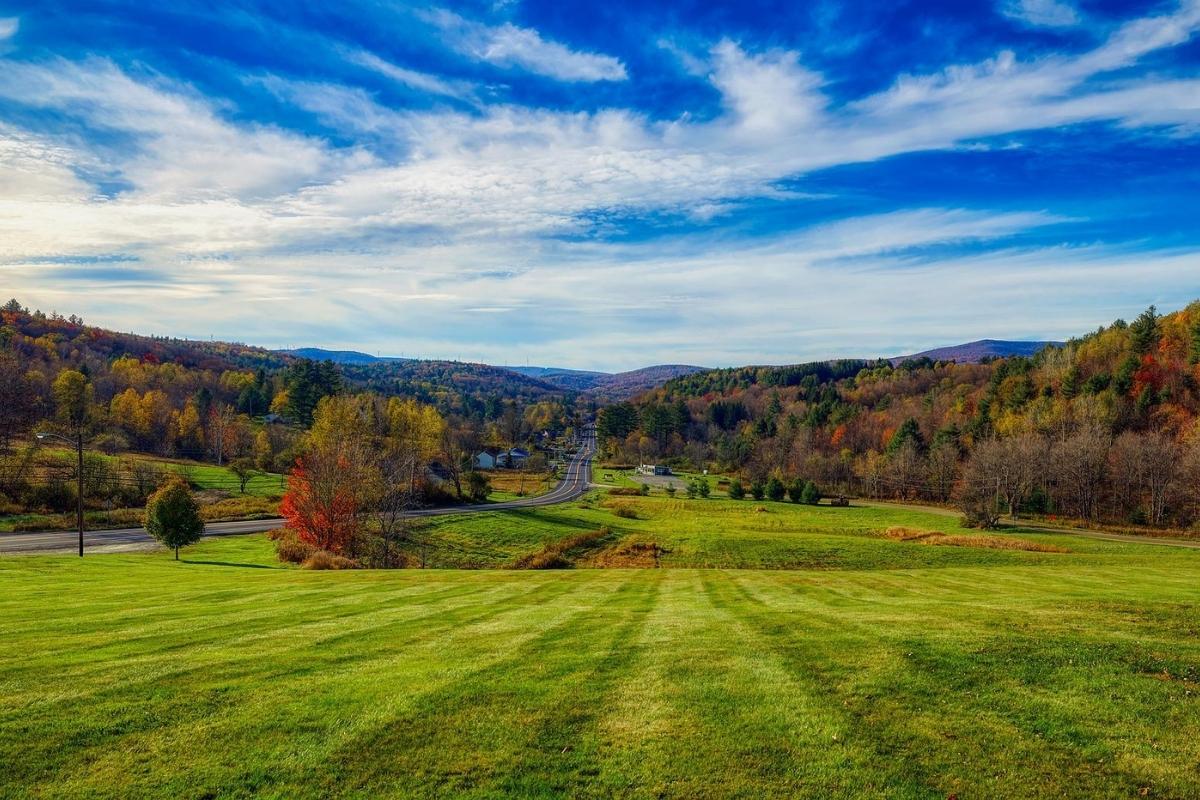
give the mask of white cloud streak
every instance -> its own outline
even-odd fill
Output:
[[[717,246],[699,257],[695,244],[656,242],[654,252],[598,242],[563,245],[554,235],[589,231],[593,214],[668,213],[709,220],[746,198],[778,196],[777,181],[825,167],[968,143],[975,139],[1094,120],[1188,131],[1200,126],[1200,80],[1109,75],[1149,53],[1187,41],[1200,25],[1200,3],[1190,1],[1171,14],[1129,22],[1088,53],[1023,61],[1009,53],[928,75],[903,76],[882,92],[837,106],[825,93],[825,80],[787,50],[756,52],[732,40],[717,43],[709,54],[707,77],[722,97],[724,112],[713,119],[658,121],[621,108],[578,114],[502,105],[466,111],[389,109],[362,88],[265,76],[262,85],[333,126],[370,133],[400,155],[387,157],[365,146],[345,147],[276,127],[231,122],[225,108],[158,74],[134,74],[104,60],[27,62],[0,58],[0,98],[58,114],[72,125],[51,133],[0,125],[0,278],[28,302],[104,317],[122,307],[149,323],[166,299],[179,306],[177,333],[208,334],[203,317],[219,298],[227,335],[272,343],[281,328],[300,338],[301,322],[262,322],[270,307],[302,308],[314,342],[398,351],[367,331],[403,340],[405,351],[454,357],[464,336],[494,340],[488,359],[511,360],[489,329],[526,338],[531,355],[578,365],[587,337],[614,330],[630,343],[629,358],[592,366],[633,366],[646,359],[717,362],[878,352],[891,333],[866,321],[904,319],[914,346],[952,324],[962,333],[1063,335],[1066,324],[1047,331],[1045,300],[1021,309],[1033,285],[1102,280],[1068,289],[1114,303],[1122,290],[1140,298],[1151,274],[1169,294],[1197,273],[1194,256],[1176,253],[1140,262],[1093,252],[1004,251],[1004,270],[983,258],[927,263],[912,259],[915,249],[953,242],[992,242],[1064,221],[1042,212],[994,214],[935,208],[839,222],[761,245]],[[136,258],[137,300],[120,280],[88,280],[86,268],[70,272],[66,290],[41,277],[64,258],[114,255]],[[462,87],[358,53],[355,62],[415,89],[452,98]],[[1012,326],[984,331],[976,313],[938,313],[973,291],[1000,298],[992,316]],[[798,326],[842,336],[839,353],[795,333]],[[730,332],[728,343],[701,352],[692,344],[713,328]],[[119,150],[92,142],[88,131],[114,132],[134,143]],[[575,75],[611,71],[611,63],[572,60]],[[126,188],[105,194],[96,175]],[[496,309],[480,324],[476,308]]]
[[[426,17],[442,31],[449,45],[472,59],[503,67],[519,67],[532,73],[567,82],[623,81],[628,78],[624,64],[614,57],[603,54],[575,51],[560,43],[544,39],[538,31],[505,23],[498,26],[490,26],[464,18],[447,10],[437,10]]]

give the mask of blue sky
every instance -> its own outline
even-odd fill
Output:
[[[1156,304],[1170,310],[1200,296],[1200,0],[1161,3],[1000,0],[996,2],[474,3],[434,6],[397,3],[169,2],[0,2],[0,293],[117,329],[288,346],[312,345],[431,357],[613,369],[663,362],[707,364],[784,363],[844,355],[888,355],[977,338],[1063,338]]]

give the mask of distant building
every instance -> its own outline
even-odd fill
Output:
[[[640,474],[650,476],[668,476],[672,474],[671,470],[668,466],[660,465],[643,464],[638,466],[636,471]]]
[[[523,468],[530,456],[529,452],[522,448],[512,448],[512,449],[498,456],[499,463],[503,466],[516,469]]]
[[[478,452],[473,458],[475,469],[487,470],[494,469],[499,466],[499,461],[500,451],[492,449],[489,449]]]
[[[522,448],[513,448],[509,450],[501,450],[489,448],[474,455],[474,465],[476,469],[487,470],[502,468],[511,468],[516,469],[523,468],[530,457],[530,453]]]

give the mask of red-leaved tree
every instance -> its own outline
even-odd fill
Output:
[[[358,529],[359,500],[353,482],[354,471],[344,456],[330,459],[303,457],[298,459],[289,479],[288,489],[281,502],[280,510],[288,525],[301,540],[319,549],[340,555],[349,555]]]

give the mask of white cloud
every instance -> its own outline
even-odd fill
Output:
[[[1191,130],[1200,127],[1200,80],[1109,74],[1151,52],[1186,41],[1200,24],[1200,5],[1192,3],[1171,14],[1127,23],[1089,53],[1024,60],[1011,53],[925,75],[905,76],[879,93],[840,106],[826,98],[824,77],[804,67],[798,54],[722,41],[711,49],[705,73],[722,98],[724,112],[711,119],[654,120],[621,108],[578,114],[513,106],[423,110],[389,109],[359,87],[265,77],[262,85],[342,130],[369,132],[380,148],[338,147],[316,136],[230,120],[227,109],[179,83],[98,60],[29,62],[0,58],[0,98],[54,111],[59,129],[46,133],[0,125],[0,280],[25,302],[80,312],[129,327],[145,327],[167,298],[179,312],[155,331],[206,335],[214,297],[227,335],[271,344],[280,329],[293,338],[396,352],[399,339],[408,352],[505,360],[506,344],[479,325],[470,309],[492,308],[490,324],[528,342],[529,356],[578,364],[592,336],[630,345],[628,360],[724,362],[877,352],[901,318],[915,345],[937,341],[938,325],[957,326],[960,333],[1030,334],[1048,318],[1048,285],[1100,303],[1140,302],[1150,284],[1183,295],[1199,264],[1187,254],[1135,259],[1103,252],[1007,250],[995,259],[919,260],[913,249],[972,240],[997,246],[1012,236],[1063,221],[1043,212],[993,214],[936,208],[843,221],[753,246],[691,239],[642,249],[598,241],[557,242],[553,234],[593,232],[596,216],[667,212],[709,221],[747,198],[779,196],[778,181],[824,167],[965,144],[976,139],[1087,121]],[[57,256],[102,256],[130,254],[143,272],[165,278],[130,295],[129,286],[79,277],[65,285],[38,278]],[[981,330],[994,322],[962,306],[986,292],[1010,328]],[[115,134],[130,147],[88,144],[90,129]],[[1044,335],[1071,334],[1096,322],[1064,319]],[[471,338],[492,342],[476,354],[453,352]],[[261,310],[277,307],[300,310],[289,323]],[[389,74],[410,87],[435,76]],[[717,348],[700,330],[730,331]],[[354,319],[353,339],[337,339],[345,319]],[[96,176],[127,189],[102,194]]]
[[[464,55],[502,67],[520,67],[530,72],[563,81],[570,82],[622,81],[628,77],[624,65],[618,58],[603,54],[575,51],[560,43],[543,39],[538,31],[506,23],[498,26],[489,26],[469,20],[448,11],[440,10],[426,17],[441,29],[449,44]]]
[[[15,17],[0,17],[0,42],[12,38],[18,32],[20,19]]]
[[[1007,0],[1001,8],[1003,14],[1031,25],[1051,27],[1067,27],[1080,23],[1080,15],[1072,5],[1062,0]]]
[[[365,50],[356,50],[345,53],[348,60],[417,91],[464,100],[473,100],[473,93],[470,85],[462,82],[448,81],[437,76],[401,67],[385,60]]]

